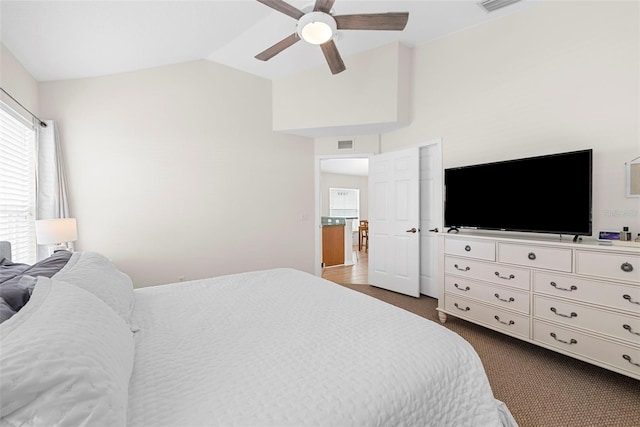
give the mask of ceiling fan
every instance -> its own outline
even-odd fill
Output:
[[[297,20],[297,31],[255,56],[259,60],[266,61],[302,39],[312,44],[319,45],[321,48],[332,74],[338,74],[346,69],[342,59],[333,39],[336,35],[338,30],[383,30],[400,31],[404,29],[408,21],[409,13],[405,12],[341,15],[333,16],[331,12],[335,0],[316,0],[312,11],[307,13],[281,0],[257,0],[257,1]]]

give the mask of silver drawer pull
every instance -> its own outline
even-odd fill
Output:
[[[498,277],[502,279],[509,280],[511,280],[515,278],[516,277],[512,274],[511,273],[508,277],[506,276],[501,276],[499,272],[496,271],[495,274]]]
[[[576,339],[571,338],[570,341],[568,341],[562,340],[557,338],[556,334],[552,332],[550,335],[555,340],[562,343],[570,345],[576,344],[578,343]]]
[[[623,328],[632,334],[640,336],[640,333],[638,332],[633,331],[632,327],[629,325],[624,323]]]
[[[630,295],[626,294],[624,296],[623,294],[623,299],[627,300],[631,303],[640,305],[640,302],[638,301],[634,301],[631,297]]]
[[[629,262],[624,262],[620,267],[622,271],[627,272],[632,272],[634,268],[633,268],[632,264],[628,263]]]
[[[639,367],[640,367],[640,364],[638,363],[633,362],[631,356],[624,354],[622,357],[628,362],[633,365]]]
[[[515,324],[516,323],[512,320],[508,321],[510,322],[505,322],[500,320],[499,316],[494,316],[494,317],[499,323],[510,326]]]
[[[536,254],[534,252],[530,252],[528,255],[528,259],[531,260],[535,260],[536,258]]]
[[[454,306],[458,309],[462,311],[466,311],[465,312],[470,310],[470,307],[467,306],[467,307],[463,309],[458,306],[458,303],[454,303]]]
[[[459,267],[458,264],[454,264],[454,266],[457,270],[462,271],[469,271],[470,269],[470,267],[468,266],[464,268]]]
[[[471,247],[468,245],[466,245],[464,249],[466,252],[470,252],[471,251]]]
[[[556,308],[555,307],[551,307],[550,310],[555,314],[562,317],[570,318],[577,317],[577,313],[573,312],[570,313],[570,315],[567,315],[562,313],[558,313]]]
[[[570,291],[568,292],[574,291],[578,289],[575,285],[571,285],[571,287],[569,288],[565,288],[559,287],[554,281],[550,282],[550,285],[558,290],[565,291]]]
[[[470,287],[468,286],[464,287],[466,288],[462,288],[456,283],[455,282],[454,287],[462,291],[469,291],[470,289]]]
[[[508,303],[513,302],[516,300],[512,297],[511,297],[507,300],[508,299],[504,299],[500,298],[499,294],[497,293],[493,295],[499,300]]]

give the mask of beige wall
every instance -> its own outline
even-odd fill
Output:
[[[271,131],[271,85],[269,81],[207,61],[199,61],[98,78],[40,83],[41,114],[59,122],[68,169],[72,212],[78,219],[79,249],[100,251],[132,277],[136,286],[173,282],[183,275],[186,280],[243,271],[285,266],[313,272],[314,154],[312,141],[305,138],[279,134]]]
[[[25,107],[38,116],[38,89],[37,82],[4,45],[0,42],[0,86],[6,90],[12,97],[16,99]],[[31,122],[32,117],[5,94],[0,91],[0,99]]]
[[[448,167],[588,148],[594,149],[593,232],[605,229],[619,230],[627,224],[635,234],[640,232],[640,199],[625,198],[624,164],[640,154],[640,7],[638,2],[598,1],[592,2],[548,2],[513,15],[438,39],[414,49],[412,124],[408,127],[382,136],[382,152],[442,136],[444,165]]]
[[[333,76],[325,65],[273,82],[273,129],[278,130],[305,133],[311,130],[318,136],[343,135],[345,129],[369,128],[374,129],[396,129],[407,124],[409,119],[410,49],[398,43],[394,43],[349,58],[344,60],[347,70]]]

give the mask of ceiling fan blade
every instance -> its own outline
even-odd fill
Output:
[[[313,11],[318,11],[326,13],[330,12],[335,2],[335,0],[316,0]]]
[[[368,14],[342,15],[334,16],[339,30],[383,30],[400,31],[404,29],[408,20],[409,12],[392,12],[390,13]]]
[[[330,40],[320,46],[331,71],[334,75],[339,73],[345,70],[346,68],[337,48],[333,40]]]
[[[255,58],[264,61],[266,61],[281,52],[285,49],[291,46],[300,40],[300,39],[297,33],[294,33],[277,43],[255,56]]]
[[[304,12],[289,4],[281,0],[256,0],[259,2],[267,6],[291,17],[295,19],[300,19],[304,14]]]

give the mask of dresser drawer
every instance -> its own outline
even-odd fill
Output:
[[[445,276],[445,291],[455,295],[481,300],[496,305],[521,312],[525,314],[529,314],[529,293],[524,291],[513,289],[514,288],[501,287],[453,276]]]
[[[574,276],[550,273],[538,271],[534,271],[533,276],[533,286],[534,292],[547,294],[580,301],[593,303],[619,309],[640,313],[640,286],[625,285],[609,282],[605,282]]]
[[[471,300],[447,294],[445,294],[445,309],[454,316],[468,319],[475,322],[527,339],[529,338],[529,317],[525,315],[515,313],[490,306]]]
[[[579,355],[600,363],[602,363],[628,372],[637,378],[640,378],[640,348],[632,346],[627,346],[589,335],[558,326],[535,320],[533,326],[533,337],[534,341],[540,342],[567,352]]]
[[[633,344],[640,345],[640,317],[635,317],[573,303],[536,295],[534,298],[534,317],[568,325],[601,334],[610,336],[627,341]]]
[[[487,241],[470,239],[460,239],[452,237],[447,237],[445,240],[445,248],[444,250],[446,254],[455,255],[484,260],[495,261],[495,243],[491,241]]]
[[[445,273],[458,275],[470,278],[492,282],[507,286],[511,286],[522,289],[530,290],[530,272],[526,269],[500,264],[477,261],[468,259],[445,256]]]
[[[640,283],[640,255],[634,254],[627,254],[611,253],[577,250],[576,253],[576,273],[581,274]]]
[[[539,268],[568,272],[572,272],[572,253],[571,249],[565,248],[554,248],[531,245],[525,245],[505,243],[498,243],[498,261],[501,262]]]

